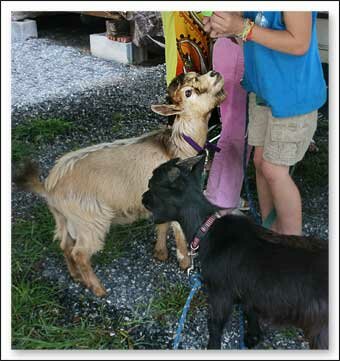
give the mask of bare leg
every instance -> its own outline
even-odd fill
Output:
[[[280,233],[292,235],[301,235],[302,231],[302,210],[300,193],[289,173],[289,167],[287,166],[273,164],[263,159],[261,170],[269,186],[270,192],[271,192],[277,215],[277,221],[280,228]]]
[[[154,250],[154,257],[159,260],[161,261],[165,261],[168,257],[168,251],[166,241],[168,228],[169,230],[170,223],[163,223],[165,224],[160,224],[156,225],[157,237],[156,244]]]
[[[180,268],[184,270],[188,268],[190,265],[190,259],[188,255],[188,251],[186,239],[184,234],[180,226],[177,222],[173,222],[171,225],[172,225],[176,242],[177,252],[177,258],[179,262]]]
[[[90,261],[90,256],[85,252],[78,249],[73,249],[72,253],[72,257],[78,268],[80,272],[86,286],[87,287],[92,290],[95,295],[99,297],[105,296],[106,292],[101,283],[93,271]]]
[[[256,180],[257,190],[261,215],[262,223],[266,219],[274,207],[273,199],[269,185],[262,171],[263,157],[263,147],[255,147],[254,159],[254,163],[256,171]],[[272,225],[271,228],[273,231],[280,232],[280,227],[277,218]]]

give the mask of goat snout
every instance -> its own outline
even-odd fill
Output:
[[[214,78],[214,80],[213,84],[216,85],[220,82],[222,78],[221,74],[214,70],[212,70],[207,74],[212,78]]]

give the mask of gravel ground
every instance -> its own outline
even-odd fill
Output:
[[[51,39],[30,39],[22,44],[14,43],[12,47],[12,122],[14,126],[27,119],[39,117],[44,118],[51,116],[75,120],[79,118],[86,123],[91,122],[95,128],[103,121],[109,120],[113,112],[122,112],[129,119],[146,114],[150,116],[150,104],[157,102],[164,93],[165,84],[164,71],[164,65],[149,67],[128,66],[107,61],[87,55],[74,48],[57,45]]]
[[[57,157],[71,149],[75,141],[81,146],[138,135],[160,126],[163,120],[151,112],[150,105],[164,100],[165,84],[165,64],[149,67],[127,66],[94,58],[74,47],[62,46],[51,39],[30,39],[22,44],[14,44],[12,50],[12,123],[14,127],[23,121],[35,118],[58,117],[71,120],[77,125],[72,135],[60,136],[50,144],[39,146],[37,159],[45,175]],[[56,282],[63,291],[62,302],[67,306],[68,312],[60,316],[63,323],[80,314],[96,319],[99,309],[104,310],[105,317],[113,323],[122,317],[126,322],[139,320],[133,331],[139,348],[163,349],[171,348],[174,335],[177,325],[177,318],[170,317],[165,325],[152,318],[149,305],[152,300],[159,292],[170,284],[188,284],[186,274],[180,271],[176,260],[174,240],[170,237],[169,242],[171,249],[169,261],[163,263],[155,261],[152,256],[154,232],[151,223],[149,227],[135,239],[131,239],[131,247],[128,254],[103,266],[95,265],[95,271],[107,289],[109,295],[102,299],[97,299],[88,291],[70,279],[65,266],[58,258],[48,258],[42,265],[42,279]],[[304,197],[304,232],[309,233],[316,233],[324,238],[328,238],[328,189],[320,189],[318,196]],[[207,341],[207,310],[205,305],[193,314],[186,323],[181,345],[182,349],[203,349]],[[301,333],[290,336],[264,323],[265,338],[258,347],[263,349],[308,349],[308,344],[303,341]],[[30,208],[41,201],[35,196],[14,191],[12,201],[13,219],[30,217]],[[235,312],[231,321],[226,328],[223,339],[223,348],[228,349],[238,348],[238,316]],[[117,129],[113,118],[114,112],[125,114]],[[308,209],[314,210],[308,215]],[[320,209],[320,204],[326,205]],[[77,128],[82,129],[78,134]]]
[[[80,315],[95,319],[99,316],[97,311],[104,308],[105,321],[101,319],[101,323],[110,322],[114,325],[119,319],[123,319],[127,324],[139,321],[132,334],[136,337],[135,348],[146,349],[171,349],[177,326],[178,318],[173,316],[167,317],[165,325],[154,318],[151,311],[152,307],[152,301],[170,285],[181,284],[190,287],[186,273],[179,271],[177,260],[174,240],[170,237],[168,243],[170,247],[170,254],[168,262],[158,262],[152,257],[153,245],[151,241],[154,236],[151,226],[143,235],[139,234],[137,239],[132,240],[130,250],[127,256],[115,260],[104,267],[95,266],[94,270],[103,283],[108,292],[108,296],[102,299],[95,298],[90,292],[71,280],[64,265],[53,259],[47,259],[42,265],[42,277],[55,283],[64,291],[62,302],[68,306],[67,313],[62,315],[66,323]],[[208,339],[207,318],[207,308],[205,302],[202,307],[187,318],[182,337],[180,349],[200,349],[205,348]],[[294,332],[293,336],[286,333],[282,333],[276,328],[263,322],[264,340],[255,348],[260,349],[308,349],[308,344],[304,340],[300,331]],[[222,349],[239,349],[239,313],[235,308],[231,319],[225,329],[222,342]]]

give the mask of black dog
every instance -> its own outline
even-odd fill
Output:
[[[250,344],[259,337],[260,329],[256,317],[266,318],[279,325],[293,325],[302,329],[312,349],[328,349],[328,246],[325,242],[309,237],[289,236],[277,234],[253,223],[247,217],[232,215],[220,216],[219,209],[210,203],[203,195],[201,189],[201,175],[204,164],[204,156],[198,156],[181,161],[177,159],[170,160],[154,170],[153,175],[149,183],[149,189],[143,196],[143,205],[153,213],[155,223],[179,221],[187,240],[193,240],[190,245],[193,250],[199,247],[199,258],[203,280],[207,288],[210,309],[208,322],[209,340],[208,348],[213,349],[220,348],[222,331],[232,311],[232,305],[236,302],[242,303],[247,316],[249,329],[245,341]]]

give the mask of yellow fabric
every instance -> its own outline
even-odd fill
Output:
[[[210,40],[208,36],[204,31],[202,22],[203,14],[196,12],[187,12],[179,11],[177,12],[162,12],[163,27],[166,46],[165,48],[166,68],[167,74],[166,78],[168,86],[174,77],[184,72],[193,71],[200,73],[204,73],[211,69],[210,48]]]
[[[166,40],[165,43],[165,49],[166,71],[166,81],[168,86],[171,81],[176,75],[177,57],[173,55],[177,53],[176,42],[175,25],[174,21],[175,19],[174,12],[161,12],[162,19],[163,25],[164,36]]]

